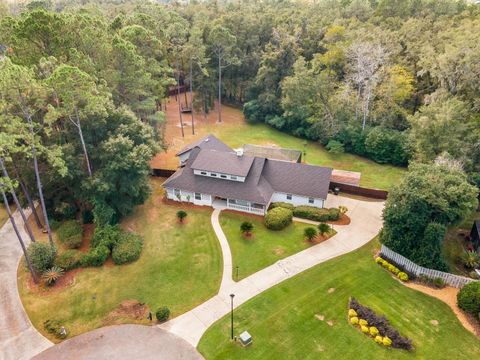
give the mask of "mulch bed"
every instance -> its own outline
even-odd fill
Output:
[[[111,325],[116,323],[124,319],[141,320],[146,319],[149,311],[149,307],[145,303],[141,303],[136,300],[124,300],[112,311],[107,315],[103,321],[103,325]]]
[[[326,223],[336,225],[346,225],[350,224],[351,220],[346,214],[341,214],[339,220],[333,221],[326,221]]]
[[[77,268],[67,272],[60,278],[57,281],[54,286],[46,286],[42,280],[39,274],[39,283],[35,284],[31,276],[28,276],[27,284],[27,288],[36,294],[43,296],[48,296],[59,292],[65,289],[74,285],[75,281],[76,274],[84,270],[83,268]]]

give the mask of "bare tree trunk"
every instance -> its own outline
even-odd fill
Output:
[[[21,246],[30,272],[35,283],[38,283],[38,279],[36,274],[33,268],[24,242],[21,236],[17,226],[14,219],[7,199],[5,193],[2,188],[2,191],[1,189],[4,204],[11,223],[13,227]]]
[[[87,166],[87,170],[90,178],[91,176],[92,178],[92,171],[90,162],[89,158],[84,139],[81,124],[78,113],[77,107],[76,106],[74,107],[75,111],[76,121],[76,125],[78,129],[81,142]]]
[[[9,189],[9,190],[12,195],[13,199],[18,210],[21,216],[27,230],[29,236],[32,242],[35,242],[35,238],[27,218],[19,201],[13,188]],[[4,165],[3,159],[1,157],[0,159],[0,167],[5,178],[9,178],[9,175]]]
[[[369,85],[367,85],[366,88],[366,96],[364,102],[363,120],[362,125],[362,131],[365,130],[366,122],[368,116],[369,110],[369,106],[371,95],[371,91],[372,91]]]
[[[221,56],[219,56],[218,61],[218,69],[219,73],[218,84],[218,122],[220,123],[222,122],[221,115],[221,81],[222,77],[221,68]]]
[[[193,73],[192,66],[192,58],[190,58],[189,71],[190,85],[190,92],[191,118],[192,130],[192,134],[195,135],[194,119],[193,104],[193,76],[192,71]]]
[[[178,58],[178,48],[177,46],[176,55],[176,65],[177,85],[177,96],[178,106],[179,116],[181,128],[182,138],[184,138],[184,132],[182,115],[180,101],[180,90],[179,77]]]
[[[16,172],[16,177],[19,182],[21,188],[32,212],[33,217],[36,224],[39,229],[43,229],[43,226],[41,222],[35,207],[35,205],[24,182],[19,175],[14,165],[15,174]]]

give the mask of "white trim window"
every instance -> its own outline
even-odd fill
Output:
[[[213,177],[217,177],[217,174],[215,173],[211,173],[209,174]]]
[[[314,204],[314,198],[308,198],[308,203],[310,204]]]
[[[292,200],[292,194],[286,194],[286,199],[288,200]]]
[[[195,193],[195,200],[200,200],[201,202],[202,198],[202,194],[200,193]]]
[[[237,177],[232,175],[231,177],[230,175],[230,179],[233,180],[237,180]]]

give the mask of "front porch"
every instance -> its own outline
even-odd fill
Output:
[[[235,199],[227,199],[215,197],[212,203],[212,207],[215,209],[230,209],[264,216],[265,212],[265,206],[263,205]]]

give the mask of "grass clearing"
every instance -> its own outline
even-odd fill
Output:
[[[232,254],[233,262],[233,274],[234,280],[240,280],[274,263],[279,260],[310,247],[312,244],[304,240],[304,229],[313,225],[296,222],[294,222],[282,230],[278,231],[271,230],[266,227],[261,217],[244,215],[239,213],[227,212],[223,211],[220,215],[220,223],[229,243]],[[240,231],[240,224],[245,221],[250,221],[254,227],[252,238],[245,238]],[[239,275],[237,279],[236,275],[236,266],[239,265]]]
[[[201,339],[198,349],[208,360],[223,359],[263,359],[412,359],[471,359],[480,357],[480,341],[464,328],[447,305],[439,300],[406,287],[393,278],[373,261],[374,248],[380,246],[376,240],[356,251],[319,265],[280,284],[255,297],[234,311],[234,327],[236,336],[247,329],[253,338],[253,344],[246,348],[230,341],[230,316],[226,316],[212,326]],[[355,296],[362,304],[370,307],[379,314],[384,314],[399,332],[413,340],[415,350],[411,353],[401,350],[384,348],[360,332],[347,322],[347,305],[349,296]]]
[[[83,269],[76,274],[74,284],[61,290],[48,293],[40,293],[31,290],[28,285],[29,276],[24,265],[19,268],[19,292],[29,317],[37,329],[48,337],[43,328],[43,322],[48,319],[57,319],[65,326],[71,337],[101,326],[116,323],[148,323],[147,319],[135,320],[128,317],[116,316],[107,316],[124,300],[134,300],[146,304],[154,311],[157,307],[165,305],[170,308],[172,317],[178,316],[213,296],[219,289],[222,271],[222,261],[220,247],[210,223],[211,209],[186,208],[188,216],[184,225],[177,224],[176,213],[180,207],[163,204],[161,186],[162,179],[152,179],[153,193],[146,203],[138,207],[133,214],[122,222],[122,227],[141,233],[144,237],[144,247],[140,259],[132,264],[115,266],[108,261],[103,267]]]

